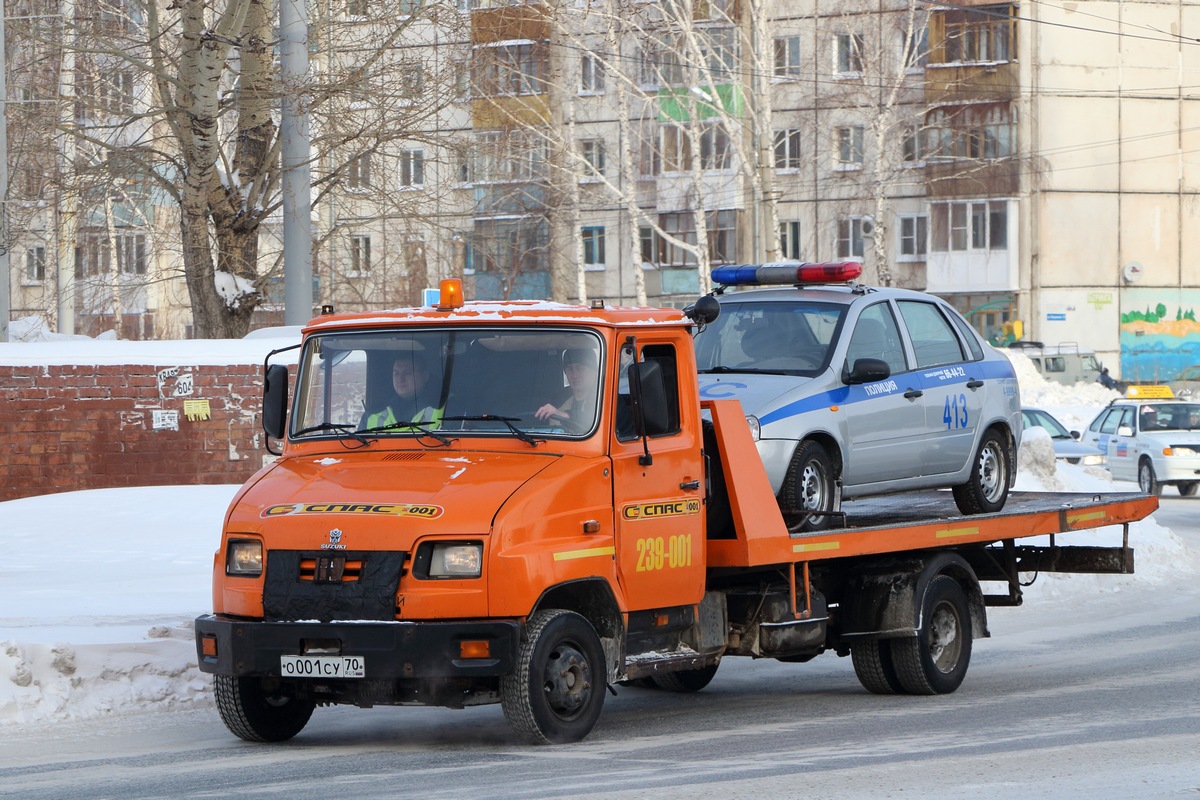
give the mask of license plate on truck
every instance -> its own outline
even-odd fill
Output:
[[[362,656],[330,655],[296,656],[283,655],[281,659],[281,677],[326,678],[363,678],[365,674],[365,660]]]

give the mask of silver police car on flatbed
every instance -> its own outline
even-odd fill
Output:
[[[758,449],[789,525],[798,533],[828,528],[843,499],[922,489],[951,488],[958,508],[967,515],[1000,511],[1013,483],[1022,422],[1018,383],[1010,360],[984,342],[971,326],[942,299],[914,291],[868,287],[851,282],[862,273],[858,263],[810,264],[783,262],[756,266],[718,267],[711,272],[721,313],[696,339],[702,398],[738,398],[756,436]],[[775,283],[791,287],[730,291],[726,288]]]

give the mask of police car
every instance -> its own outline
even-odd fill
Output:
[[[1114,479],[1137,481],[1141,490],[1148,494],[1160,495],[1164,485],[1174,485],[1183,496],[1194,496],[1200,483],[1200,402],[1185,402],[1174,400],[1135,399],[1116,399],[1094,419],[1083,436],[1083,441],[1094,445],[1106,453],[1109,469]]]
[[[984,342],[961,316],[940,298],[909,290],[867,287],[853,282],[862,272],[856,262],[817,264],[782,262],[762,265],[718,267],[711,273],[721,314],[695,338],[702,398],[737,398],[747,416],[774,491],[794,532],[827,529],[844,499],[921,489],[952,488],[957,507],[966,514],[997,512],[1003,507],[1013,481],[1022,428],[1018,383],[1010,360]],[[788,288],[744,288],[787,283]]]

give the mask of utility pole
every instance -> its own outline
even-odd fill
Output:
[[[284,321],[285,325],[302,325],[312,317],[313,297],[312,280],[311,196],[310,141],[306,91],[308,67],[308,11],[305,0],[282,0],[280,7],[280,30],[281,80],[284,88],[281,111],[281,154],[283,205],[285,302]]]
[[[60,181],[62,188],[57,208],[56,241],[57,333],[70,335],[75,334],[75,287],[74,276],[77,227],[78,193],[75,170],[75,111],[74,0],[64,0],[61,7],[62,23],[62,47],[59,84],[59,120],[60,124],[62,173]]]
[[[0,342],[9,342],[9,322],[11,311],[11,265],[9,253],[9,234],[7,222],[7,198],[9,178],[8,171],[7,124],[6,120],[7,102],[7,81],[6,30],[5,22],[6,10],[4,0],[0,0]]]

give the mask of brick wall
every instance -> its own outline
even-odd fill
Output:
[[[0,366],[0,501],[33,495],[85,489],[151,485],[240,483],[262,466],[266,453],[260,419],[262,363],[165,367],[149,365],[80,365]]]

